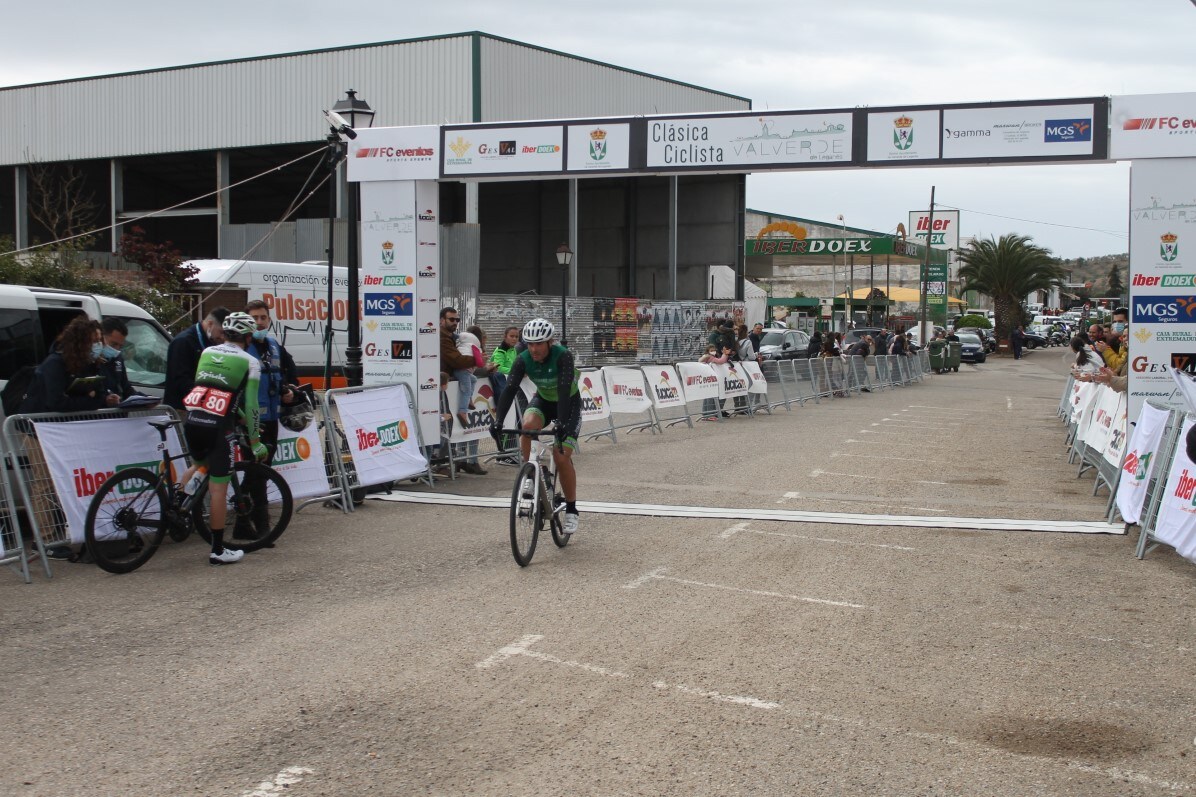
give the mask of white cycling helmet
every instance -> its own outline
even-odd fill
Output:
[[[225,333],[231,333],[239,338],[249,336],[257,329],[256,321],[247,313],[238,311],[229,314],[224,320],[222,324],[222,328]]]
[[[536,318],[526,323],[522,331],[522,337],[525,343],[533,343],[547,341],[553,338],[555,334],[555,329],[552,323],[542,318]]]

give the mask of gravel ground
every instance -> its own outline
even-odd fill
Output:
[[[277,548],[253,554],[236,567],[209,568],[199,542],[169,543],[140,572],[117,577],[84,565],[61,564],[29,586],[0,572],[4,685],[0,700],[0,793],[20,795],[821,795],[1147,795],[1196,790],[1195,567],[1167,550],[1134,560],[1134,536],[991,532],[583,514],[583,529],[564,551],[543,538],[531,567],[520,570],[510,558],[505,510],[370,502],[350,516],[314,506],[297,517]],[[1102,517],[1105,501],[1065,463],[1064,428],[1054,418],[1065,369],[1055,349],[929,378],[924,384],[747,419],[589,443],[578,458],[583,500],[1091,521]],[[485,477],[465,476],[442,490],[484,496],[508,496],[515,470],[494,465]]]

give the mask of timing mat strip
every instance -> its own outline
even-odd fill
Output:
[[[1106,534],[1126,534],[1124,526],[1100,521],[1073,521],[873,514],[844,513],[791,510],[731,508],[585,501],[578,501],[578,509],[584,512],[604,514],[711,519],[745,520],[863,526],[933,528],[985,531],[1016,531]],[[400,491],[393,491],[388,494],[369,495],[373,499],[397,502],[482,508],[505,509],[510,506],[510,498]]]

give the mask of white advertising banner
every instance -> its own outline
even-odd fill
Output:
[[[497,399],[488,380],[479,379],[475,383],[474,391],[470,403],[472,407],[466,406],[463,410],[460,406],[460,390],[459,383],[455,381],[449,382],[446,393],[452,415],[452,429],[449,441],[456,443],[488,437],[490,426],[497,410]],[[508,423],[513,423],[512,411],[508,411]]]
[[[959,249],[959,210],[936,210],[932,221],[928,211],[909,211],[908,216],[908,237],[925,246],[928,234],[932,232],[931,247],[943,249]]]
[[[1127,413],[1128,401],[1125,392],[1119,392],[1117,405],[1113,413],[1112,424],[1107,444],[1104,453],[1104,459],[1113,466],[1120,466],[1124,455],[1128,425],[1128,417]]]
[[[1174,454],[1165,489],[1153,531],[1155,537],[1174,548],[1181,556],[1196,562],[1196,464],[1188,458],[1184,441],[1193,424],[1192,418],[1185,418]]]
[[[322,446],[320,429],[314,418],[301,432],[294,432],[284,426],[279,426],[278,448],[270,466],[285,478],[295,500],[329,494],[329,485]]]
[[[579,377],[578,384],[581,400],[582,422],[609,418],[611,412],[601,372],[596,371],[583,371]]]
[[[558,172],[563,170],[563,127],[559,125],[480,128],[444,130],[443,175],[450,176],[540,172]]]
[[[1129,416],[1136,417],[1147,398],[1177,408],[1185,407],[1169,371],[1173,366],[1193,374],[1196,369],[1196,202],[1192,188],[1196,183],[1196,158],[1137,160],[1131,166],[1130,197],[1130,307]]]
[[[1070,105],[1035,105],[980,108],[945,109],[943,115],[943,159],[968,158],[1015,158],[1092,155],[1094,107],[1091,103]]]
[[[904,111],[874,112],[868,114],[867,160],[871,162],[886,162],[929,159],[939,159],[940,127],[939,110],[921,110],[917,111]]]
[[[723,364],[712,364],[713,371],[720,377],[719,398],[731,398],[747,395],[749,382],[745,372],[741,369],[742,363],[729,361]]]
[[[1138,523],[1147,489],[1152,474],[1164,428],[1170,413],[1166,410],[1144,405],[1129,442],[1116,497],[1118,510],[1126,523]]]
[[[721,378],[710,364],[694,362],[690,363],[682,362],[676,366],[684,387],[684,398],[687,403],[707,398],[718,399],[721,394]]]
[[[650,387],[651,399],[657,409],[685,406],[686,400],[681,388],[681,379],[674,367],[670,365],[660,365],[658,366],[643,366],[642,370],[645,380]]]
[[[1114,96],[1111,100],[1110,125],[1110,157],[1117,160],[1151,158],[1196,157],[1196,92],[1168,94]],[[1189,205],[1189,214],[1196,210]]]
[[[148,425],[147,420],[163,420],[159,416],[81,421],[65,423],[35,423],[36,433],[69,529],[71,542],[82,545],[85,538],[85,522],[91,499],[107,479],[117,472],[133,467],[146,468],[156,473],[161,465],[160,440],[157,431]],[[172,455],[182,453],[176,430],[168,429],[168,447]],[[179,460],[173,463],[178,473],[185,469],[185,461]]]
[[[647,411],[652,405],[652,401],[648,394],[643,372],[636,368],[606,367],[602,369],[611,412],[628,413],[639,413]]]
[[[1093,413],[1086,435],[1082,438],[1084,443],[1090,448],[1103,453],[1107,447],[1110,434],[1112,433],[1113,421],[1121,395],[1107,386],[1099,386],[1093,404]]]
[[[852,113],[801,114],[797,113],[755,114],[724,117],[702,116],[649,119],[647,127],[647,168],[701,167],[716,168],[720,165],[786,165],[850,162],[852,158]]]
[[[750,393],[767,394],[768,390],[767,382],[760,366],[755,360],[745,360],[738,364],[751,380],[748,389]]]
[[[438,155],[440,146],[439,125],[361,129],[356,139],[348,142],[347,161],[347,178],[351,182],[417,180],[435,180],[439,178],[440,159]]]
[[[408,394],[404,385],[394,385],[370,390],[338,396],[336,402],[360,485],[370,485],[413,477],[427,470],[427,462],[421,450],[408,403]],[[429,439],[439,439],[438,435]]]
[[[567,170],[596,172],[629,169],[630,124],[585,125],[569,125],[567,132],[568,149],[567,160]]]
[[[1071,401],[1071,421],[1079,424],[1079,432],[1083,432],[1082,419],[1095,397],[1097,385],[1089,382],[1074,382]]]

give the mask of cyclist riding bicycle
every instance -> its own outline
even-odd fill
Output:
[[[268,458],[269,450],[260,441],[258,396],[259,392],[260,366],[258,360],[247,352],[246,348],[256,326],[252,317],[242,311],[228,314],[222,324],[226,342],[203,350],[195,373],[195,385],[182,401],[187,414],[184,426],[185,436],[194,464],[183,476],[180,483],[186,485],[197,469],[204,465],[208,467],[212,548],[208,562],[213,565],[236,563],[243,558],[244,551],[223,548],[223,540],[227,506],[227,491],[235,455],[238,422],[244,423],[255,458],[260,461]]]
[[[510,369],[507,384],[500,397],[496,418],[491,427],[491,435],[499,441],[502,421],[506,416],[525,376],[534,383],[536,392],[522,418],[522,429],[530,431],[539,430],[552,420],[557,420],[553,456],[561,488],[566,501],[563,529],[564,534],[574,534],[579,528],[579,515],[576,505],[576,473],[572,459],[581,425],[581,399],[578,385],[579,371],[575,366],[573,353],[564,346],[554,343],[555,329],[551,322],[537,317],[524,325],[522,337],[528,348],[516,356]],[[529,461],[531,443],[529,436],[521,436],[520,445],[523,461]]]

